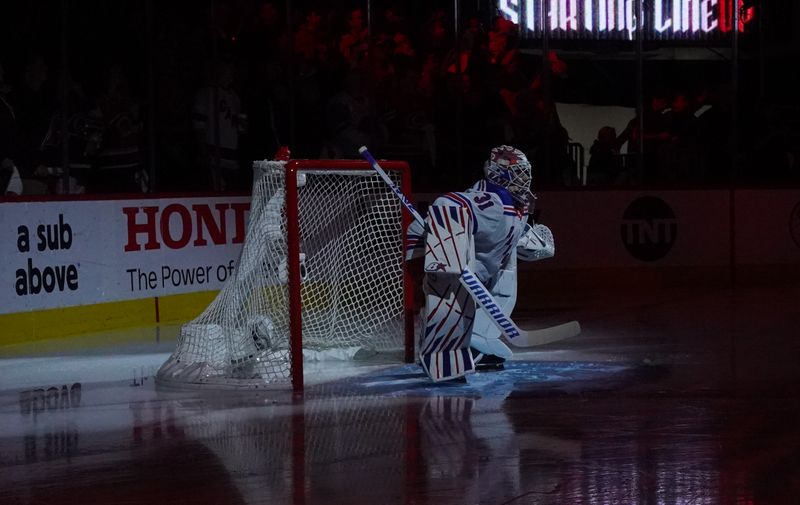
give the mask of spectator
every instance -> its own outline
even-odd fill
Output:
[[[446,13],[442,10],[438,10],[434,12],[428,25],[425,43],[425,50],[438,59],[442,59],[447,52],[451,49],[451,43],[448,34],[446,22]]]
[[[376,145],[375,132],[380,130],[379,126],[371,114],[371,109],[365,88],[365,79],[362,73],[351,72],[345,77],[342,91],[333,98],[328,105],[326,113],[326,121],[328,128],[328,155],[337,158],[352,158],[358,156],[358,148],[364,144]],[[379,149],[379,144],[375,149]]]
[[[627,153],[635,154],[640,152],[640,139],[641,137],[644,150],[642,154],[643,166],[631,163],[626,167],[627,173],[625,179],[632,183],[641,183],[652,184],[658,179],[659,153],[661,144],[670,138],[668,122],[666,113],[668,104],[667,98],[663,92],[656,92],[652,96],[648,107],[644,109],[643,119],[644,133],[640,133],[639,117],[637,116],[630,120],[624,131],[620,135],[618,141],[621,146],[627,143]]]
[[[424,59],[417,84],[418,90],[428,105],[432,106],[432,101],[437,83],[439,79],[439,70],[441,67],[441,62],[434,53],[429,53]]]
[[[5,158],[0,163],[0,197],[5,196],[17,196],[23,194],[23,183],[17,168],[9,158]]]
[[[469,47],[476,48],[480,47],[484,51],[488,51],[488,35],[480,19],[476,16],[471,16],[467,22],[467,26],[462,39],[462,45]]]
[[[48,192],[59,194],[81,194],[85,192],[87,182],[90,178],[95,156],[102,140],[103,126],[97,110],[91,103],[84,92],[82,85],[76,81],[70,81],[67,102],[53,112],[47,133],[41,145],[41,151],[36,158],[42,161],[36,168],[34,175],[46,183]],[[67,168],[64,167],[63,143],[68,143],[67,149],[68,153]],[[67,116],[65,132],[64,127],[63,115]]]
[[[209,85],[199,90],[196,95],[193,110],[193,127],[196,133],[198,145],[198,164],[210,179],[211,187],[214,191],[236,190],[245,189],[250,181],[245,179],[239,165],[239,134],[245,131],[246,123],[241,108],[240,98],[234,88],[234,68],[232,62],[223,60],[213,64],[212,76]]]
[[[341,55],[347,63],[348,68],[353,69],[360,68],[365,61],[368,48],[368,31],[364,21],[364,14],[361,8],[356,8],[351,11],[347,22],[348,30],[341,38],[339,44],[339,50]]]
[[[509,125],[511,141],[537,163],[540,182],[546,185],[569,185],[577,183],[577,172],[572,164],[568,151],[569,137],[568,133],[561,123],[555,103],[551,98],[547,100],[541,88],[541,75],[532,67],[522,64],[508,73],[509,79],[501,93],[509,112]],[[561,61],[549,55],[548,60],[555,77],[566,73],[566,65],[555,66],[554,62]]]
[[[470,118],[465,122],[463,133],[465,163],[469,166],[480,166],[485,151],[505,141],[505,125],[506,111],[492,75],[492,67],[488,50],[488,37],[473,18],[473,27],[471,33],[469,29],[462,45],[468,55],[466,66],[463,71],[467,77],[463,93],[463,110],[464,118]],[[478,174],[464,174],[468,177],[473,177]]]
[[[307,14],[304,21],[294,35],[294,48],[296,56],[294,60],[292,90],[294,97],[292,113],[303,120],[297,123],[294,137],[293,154],[306,157],[317,157],[323,147],[325,135],[325,106],[331,95],[330,76],[334,63],[338,63],[330,43],[328,27],[323,25],[323,12],[312,8]],[[282,117],[279,113],[276,117]],[[279,82],[277,78],[274,82]]]
[[[249,178],[252,160],[269,159],[282,144],[279,139],[287,137],[286,132],[281,130],[281,108],[277,103],[279,99],[275,90],[280,87],[279,82],[281,75],[279,68],[267,61],[259,61],[254,63],[252,77],[244,88],[242,100],[243,108],[248,111],[247,118],[247,128],[240,136],[240,166],[245,174],[243,177]],[[302,111],[301,107],[305,107],[305,102],[300,102],[297,110]],[[301,149],[298,140],[296,152],[306,152]],[[296,86],[301,86],[297,79]],[[304,138],[304,142],[312,139]],[[320,151],[317,147],[315,154]]]
[[[731,167],[729,128],[731,116],[729,91],[722,87],[712,89],[705,101],[706,109],[699,111],[697,124],[698,130],[698,146],[704,163],[706,174],[706,182],[719,183],[728,181]]]
[[[226,0],[221,0],[212,3],[213,9],[213,31],[216,38],[216,42],[220,50],[227,52],[232,52],[239,42],[240,33],[242,30],[242,20],[237,9]]]
[[[616,130],[610,126],[604,126],[599,130],[598,135],[590,149],[590,159],[588,167],[587,181],[589,185],[606,185],[615,183],[621,175],[623,170],[622,161],[619,154],[619,144]]]
[[[398,31],[394,35],[392,39],[394,46],[393,55],[398,58],[403,58],[412,59],[417,55],[410,38],[407,33]]]
[[[432,106],[423,81],[412,58],[405,54],[398,54],[395,47],[395,52],[390,58],[392,75],[386,79],[385,85],[378,85],[375,97],[382,101],[378,106],[381,112],[381,122],[385,127],[387,135],[387,155],[402,157],[416,156],[413,163],[423,170],[436,164],[435,130],[432,123]]]
[[[393,43],[391,39],[384,38],[377,41],[373,46],[371,57],[370,79],[375,93],[381,94],[386,91],[386,86],[390,84],[395,73],[393,53]]]
[[[34,124],[41,129],[37,135],[22,136],[31,142],[27,145],[20,142],[17,130],[19,111],[12,107],[7,97],[11,89],[5,84],[4,74],[0,66],[0,161],[3,173],[12,186],[6,189],[18,194],[24,189],[25,194],[37,194],[83,192],[83,188],[74,176],[68,178],[70,185],[64,188],[63,170],[60,166],[61,154],[60,149],[56,159],[56,147],[61,145],[61,112],[54,113],[48,118],[38,117],[38,122],[45,123],[44,127],[27,117],[23,123],[26,127]],[[47,79],[46,67],[41,59],[35,58],[26,65],[20,94],[15,95],[23,104],[24,109],[34,115],[43,111],[35,107],[26,107],[37,102],[28,92],[35,90],[40,91],[43,84]],[[28,164],[25,169],[19,169],[16,162],[17,158],[25,159]],[[78,120],[70,119],[69,124],[76,128],[82,123]],[[80,168],[72,173],[87,169],[88,165],[81,164]],[[81,155],[76,155],[72,158],[77,162]],[[34,129],[26,130],[25,134],[30,134]],[[33,98],[29,103],[28,98]]]
[[[2,64],[0,64],[0,192],[0,197],[9,194],[20,194],[22,190],[18,172],[12,159],[16,124],[14,111],[7,98],[10,88],[5,81],[5,73]]]
[[[47,92],[46,88],[49,78],[48,68],[44,60],[39,56],[34,56],[24,66],[22,81],[12,96],[17,118],[16,155],[15,159],[23,177],[27,179],[33,178],[35,169],[43,162],[41,145],[47,134],[55,107],[52,96]]]
[[[97,101],[96,116],[103,126],[102,141],[96,154],[94,171],[89,186],[90,192],[98,193],[131,192],[149,192],[149,178],[147,172],[143,170],[140,149],[142,139],[143,123],[140,116],[140,107],[131,96],[128,79],[120,65],[114,65],[109,70],[105,89]]]
[[[391,4],[385,10],[381,30],[377,38],[378,43],[385,42],[390,50],[391,56],[395,58],[403,58],[414,59],[416,55],[415,45],[410,34],[403,7],[398,4]]]
[[[384,10],[384,19],[385,27],[384,32],[391,36],[392,36],[398,33],[403,33],[407,34],[409,29],[405,14],[405,10],[401,3],[393,3]]]
[[[294,54],[299,57],[301,62],[307,65],[313,66],[317,63],[325,60],[327,47],[321,32],[321,16],[317,10],[313,9],[308,12],[304,21],[300,26],[294,36]]]
[[[516,25],[504,18],[500,17],[496,19],[493,29],[488,33],[489,43],[488,47],[491,63],[496,65],[505,66],[510,65],[517,56],[518,52],[516,45]]]
[[[256,21],[255,32],[260,39],[261,44],[257,49],[261,55],[269,61],[278,62],[283,60],[288,54],[289,45],[292,41],[289,38],[288,28],[282,22],[282,16],[275,2],[267,1],[261,5]]]
[[[685,93],[680,92],[675,94],[671,103],[671,109],[665,114],[667,133],[667,141],[662,143],[659,150],[658,176],[660,181],[672,183],[693,181],[698,182],[703,180],[703,174],[698,162],[697,147],[697,120],[694,115],[694,109],[690,107],[690,103]]]

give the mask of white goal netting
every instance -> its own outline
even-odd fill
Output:
[[[297,161],[297,204],[299,217],[300,289],[302,324],[302,352],[309,355],[337,354],[348,358],[361,349],[372,352],[402,349],[404,341],[403,236],[400,204],[385,183],[372,171],[355,162],[352,168],[323,169],[318,161],[306,169]],[[300,350],[291,348],[288,267],[287,204],[296,200],[287,197],[285,185],[286,162],[263,161],[253,164],[256,171],[246,239],[235,272],[215,299],[199,317],[182,326],[176,350],[158,371],[157,378],[161,383],[251,388],[289,385],[291,354]],[[401,173],[390,170],[389,174],[399,186]]]

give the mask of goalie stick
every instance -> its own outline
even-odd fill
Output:
[[[366,146],[359,147],[359,153],[369,162],[372,167],[381,178],[385,182],[415,219],[425,226],[425,221],[422,217],[416,210],[413,205],[403,193],[400,189],[388,176],[368,150]]]
[[[581,333],[581,327],[578,321],[573,320],[562,324],[536,330],[520,330],[520,336],[508,342],[513,346],[522,348],[539,346],[575,337]]]
[[[519,347],[531,347],[546,344],[573,337],[580,333],[580,324],[576,321],[571,321],[567,323],[543,329],[526,331],[519,328],[503,311],[497,304],[494,298],[473,272],[466,267],[459,278],[460,282],[467,290],[479,306],[489,315],[491,320],[512,345]],[[388,176],[368,150],[366,146],[361,146],[358,151],[362,156],[389,187],[414,218],[424,226],[427,232],[427,226],[424,219],[416,210],[411,202]]]
[[[516,347],[533,347],[571,338],[581,333],[581,327],[577,321],[572,321],[562,324],[537,330],[524,330],[519,328],[502,310],[496,303],[488,290],[480,281],[475,274],[468,269],[464,269],[460,281],[480,306],[491,318],[511,344]]]

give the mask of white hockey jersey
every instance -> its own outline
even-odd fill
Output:
[[[499,272],[507,268],[512,258],[512,253],[519,244],[524,232],[529,228],[523,216],[515,207],[510,194],[505,188],[485,180],[481,180],[465,192],[455,192],[444,194],[435,201],[433,205],[466,207],[473,225],[472,233],[474,238],[475,254],[475,261],[471,268],[485,286],[490,289],[494,286]],[[407,236],[407,259],[423,256],[425,242],[423,225],[415,221],[409,228]]]

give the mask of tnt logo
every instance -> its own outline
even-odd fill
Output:
[[[677,221],[674,213],[667,203],[659,198],[651,196],[645,196],[633,201],[624,212],[621,227],[621,237],[627,251],[634,257],[642,261],[656,261],[667,255],[675,243],[677,232]]]

